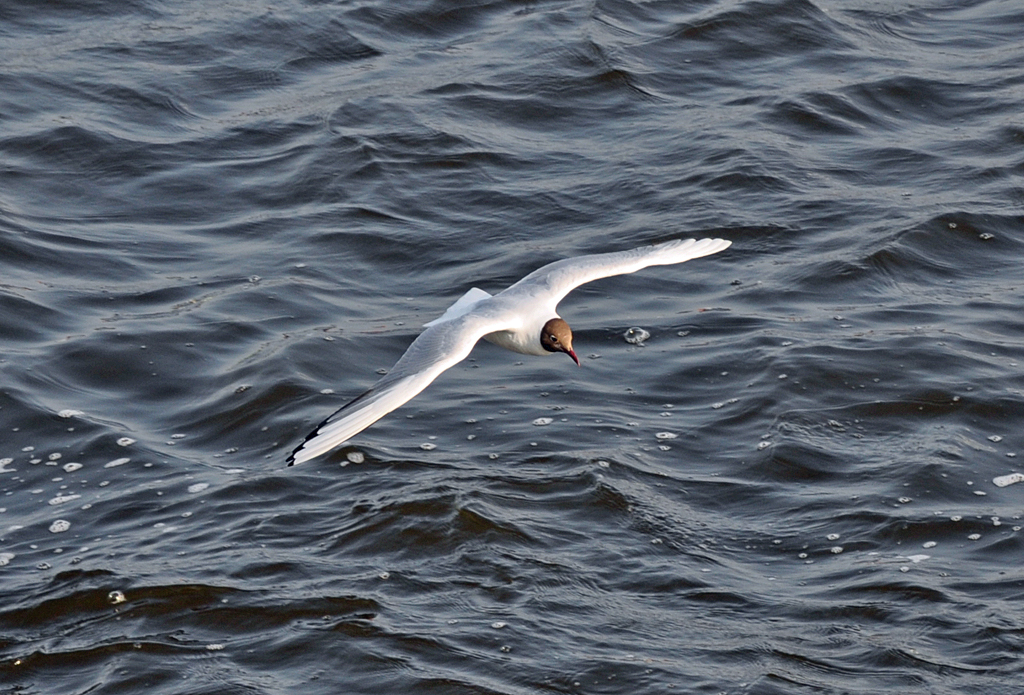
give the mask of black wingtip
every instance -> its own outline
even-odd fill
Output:
[[[295,448],[288,456],[286,459],[286,463],[288,467],[296,466],[299,462],[295,460],[296,455],[298,454],[309,440],[315,433],[315,431],[307,436],[300,445]]]

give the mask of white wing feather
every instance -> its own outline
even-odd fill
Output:
[[[535,271],[500,294],[520,294],[536,297],[549,304],[552,309],[572,290],[579,286],[602,278],[632,273],[650,266],[677,264],[696,258],[720,252],[731,245],[731,241],[720,239],[689,239],[670,241],[620,252],[590,255],[566,259],[549,264]]]
[[[417,395],[442,373],[467,357],[478,340],[487,333],[514,328],[514,321],[504,320],[501,315],[474,314],[461,316],[430,327],[415,340],[389,373],[361,395],[341,408],[321,423],[289,457],[288,464],[293,465],[323,454],[344,442]]]

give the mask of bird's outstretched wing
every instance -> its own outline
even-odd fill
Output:
[[[289,457],[287,465],[294,465],[323,454],[344,442],[417,395],[444,371],[466,358],[481,337],[491,332],[515,328],[514,319],[510,320],[498,313],[482,311],[432,325],[417,338],[386,376],[381,379],[368,390],[341,408],[321,423]]]
[[[726,239],[675,240],[625,251],[582,256],[553,262],[535,271],[507,289],[502,295],[520,294],[542,298],[552,309],[573,289],[583,284],[606,277],[632,273],[650,266],[677,264],[696,258],[713,254],[728,248],[732,242]]]
[[[494,297],[478,289],[470,290],[440,318],[427,324],[427,328],[413,343],[388,374],[369,389],[322,422],[288,458],[289,466],[323,454],[346,441],[419,393],[444,371],[467,357],[478,340],[487,334],[504,331],[530,331],[534,321],[540,319],[537,328],[556,314],[555,309],[560,300],[575,287],[604,277],[632,273],[648,266],[675,264],[719,252],[732,243],[721,239],[689,239],[672,241],[626,251],[591,255],[557,261],[539,269]]]

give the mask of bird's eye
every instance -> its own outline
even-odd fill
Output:
[[[549,338],[553,343],[557,343],[559,342],[557,337],[553,334],[549,336]]]

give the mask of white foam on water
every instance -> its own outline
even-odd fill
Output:
[[[52,533],[57,533],[66,532],[70,528],[71,524],[68,520],[59,519],[50,524],[49,531]]]
[[[991,481],[998,487],[1005,487],[1017,483],[1024,482],[1024,473],[1016,472],[1001,476],[998,476]]]
[[[650,338],[650,333],[641,327],[630,327],[624,334],[624,338],[627,343],[634,345],[640,345],[645,341]]]
[[[131,458],[126,457],[115,459],[105,464],[104,463],[104,468],[111,468],[120,466],[130,462]]]

